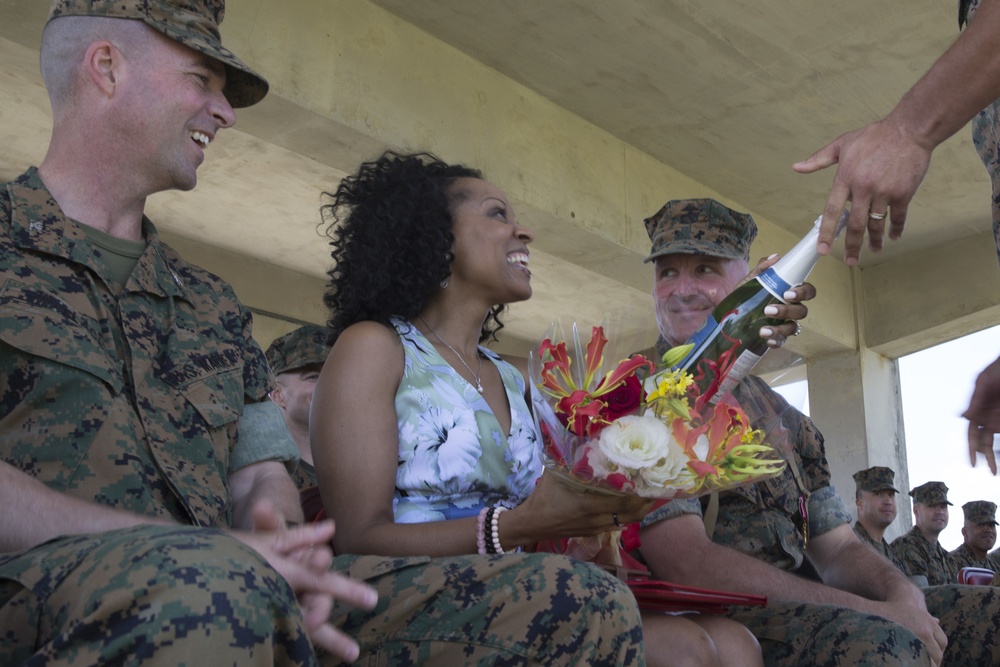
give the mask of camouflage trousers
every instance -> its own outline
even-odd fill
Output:
[[[736,608],[728,615],[747,626],[760,641],[767,667],[816,666],[835,666],[930,665],[929,655],[917,637],[901,626],[880,617],[834,606],[780,602],[769,602],[767,609]],[[1000,667],[1000,590],[991,586],[969,586],[947,585],[923,588],[928,611],[939,619],[949,641],[941,667]]]
[[[302,627],[301,615],[288,584],[253,551],[221,531],[184,527],[146,526],[88,536],[60,538],[21,553],[0,557],[0,665],[308,665],[337,663],[329,656],[315,656]],[[550,555],[505,555],[489,557],[423,558],[337,557],[335,568],[368,581],[381,592],[377,608],[370,613],[335,607],[332,620],[362,644],[361,665],[439,664],[444,665],[564,664],[644,665],[640,619],[631,593],[618,581],[593,566]]]
[[[338,568],[353,560],[344,570],[352,576],[367,580],[379,590],[379,605],[371,612],[334,609],[333,622],[358,640],[363,649],[358,664],[401,667],[424,664],[497,666],[532,665],[644,665],[641,622],[633,595],[622,582],[594,565],[551,554],[506,554],[497,556],[477,556],[433,559],[429,565],[397,569],[392,577],[377,577],[377,573],[393,561],[363,557],[337,557]]]
[[[1000,590],[992,586],[968,586],[955,584],[923,588],[928,611],[940,620],[941,626],[949,639],[941,667],[1000,667]]]
[[[899,625],[880,617],[837,606],[776,601],[769,601],[766,608],[735,608],[727,615],[745,625],[759,639],[766,667],[881,667],[910,665],[931,666],[930,658],[922,642],[908,630]]]

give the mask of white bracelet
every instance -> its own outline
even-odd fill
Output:
[[[492,515],[491,528],[491,532],[492,544],[496,553],[501,554],[505,553],[501,545],[499,535],[498,521],[500,514],[508,509],[508,508],[501,506],[496,506]]]

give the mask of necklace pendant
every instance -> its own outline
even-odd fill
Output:
[[[484,390],[483,386],[482,386],[480,381],[477,378],[476,386],[476,390],[481,394],[483,394]]]

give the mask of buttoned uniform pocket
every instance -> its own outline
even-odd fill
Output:
[[[237,433],[244,400],[242,363],[238,348],[229,344],[218,343],[201,346],[183,346],[172,340],[163,353],[156,374],[162,384],[162,392],[150,386],[143,389],[151,403],[162,402],[155,422],[146,426],[158,460],[184,501],[195,523],[208,526],[227,525],[231,517],[231,501],[228,479],[230,453],[237,441]]]
[[[785,471],[780,475],[763,481],[756,485],[761,495],[763,504],[767,507],[775,539],[784,554],[798,567],[802,560],[808,537],[808,511],[806,502],[790,468],[797,463],[793,461],[787,463]]]
[[[0,288],[0,445],[0,458],[30,473],[40,481],[60,490],[75,487],[80,476],[89,477],[92,471],[80,469],[99,433],[111,417],[114,406],[124,387],[122,363],[105,345],[101,320],[73,307],[49,286],[7,280]]]
[[[177,389],[193,407],[210,428],[223,428],[237,420],[241,415],[243,404],[242,373],[239,368],[224,372],[217,372],[186,384]]]
[[[62,299],[60,294],[44,286],[30,285],[9,279],[0,289],[0,340],[14,349],[58,364],[83,371],[106,384],[108,388],[116,394],[121,392],[123,385],[122,362],[109,354],[102,343],[102,326],[99,320],[79,312]]]
[[[803,540],[795,521],[798,511],[798,489],[791,473],[786,470],[782,475],[751,485],[737,488],[723,493],[720,497],[720,509],[713,537],[713,541],[782,568],[795,569],[801,564],[803,556]]]

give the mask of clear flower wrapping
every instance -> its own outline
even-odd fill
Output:
[[[529,359],[535,415],[543,441],[548,469],[565,482],[599,492],[633,495],[654,499],[686,498],[754,483],[781,473],[786,463],[766,441],[765,432],[751,428],[748,417],[729,393],[713,406],[700,396],[690,374],[674,368],[690,349],[688,345],[669,350],[658,365],[638,354],[616,362],[607,362],[604,352],[608,343],[603,326],[592,327],[590,340],[584,347],[575,322],[568,337],[562,337],[555,325]]]

